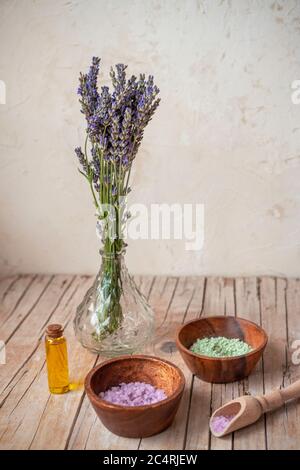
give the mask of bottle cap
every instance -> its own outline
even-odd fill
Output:
[[[59,324],[51,324],[47,326],[46,333],[49,337],[53,338],[57,338],[62,336],[63,334],[63,326]]]

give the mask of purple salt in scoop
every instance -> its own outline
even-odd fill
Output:
[[[224,415],[218,415],[220,416],[215,416],[212,418],[210,426],[212,431],[217,434],[223,433],[223,431],[224,431],[235,416],[236,415],[228,415],[222,416]]]
[[[156,388],[150,384],[142,382],[132,382],[128,383],[122,383],[117,386],[114,386],[104,392],[100,392],[99,396],[106,401],[119,405],[124,406],[141,406],[153,404],[163,400],[167,398],[167,396],[164,391],[164,390]]]

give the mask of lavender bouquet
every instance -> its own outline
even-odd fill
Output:
[[[106,85],[98,89],[98,80],[100,61],[98,57],[93,57],[88,73],[80,73],[78,93],[80,97],[81,111],[85,116],[87,126],[85,143],[83,148],[77,147],[75,151],[80,166],[79,170],[88,183],[96,210],[98,232],[102,241],[102,272],[97,287],[97,305],[94,305],[94,316],[92,320],[95,326],[93,335],[99,341],[115,331],[121,325],[123,318],[122,307],[120,301],[122,290],[122,284],[121,267],[119,257],[126,245],[123,238],[123,229],[126,218],[130,215],[124,210],[126,197],[130,190],[129,184],[132,165],[141,143],[145,128],[151,119],[160,102],[159,90],[154,83],[153,75],[146,78],[144,74],[140,75],[138,79],[134,76],[126,78],[126,65],[118,64],[109,71],[112,84],[112,91]]]

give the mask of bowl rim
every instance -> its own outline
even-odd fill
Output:
[[[88,396],[95,404],[103,409],[111,409],[128,411],[139,410],[141,411],[155,408],[172,401],[183,393],[186,384],[185,377],[181,369],[173,363],[169,361],[156,356],[140,354],[134,354],[130,355],[123,355],[106,360],[97,366],[93,367],[88,373],[85,378],[84,385],[85,391]],[[175,369],[179,373],[180,379],[180,385],[171,395],[164,399],[152,404],[133,406],[129,406],[121,405],[109,402],[99,397],[93,390],[91,386],[91,380],[94,374],[100,369],[112,363],[127,360],[132,360],[134,359],[138,359],[154,361],[167,364]]]
[[[256,353],[264,350],[268,342],[268,336],[265,330],[261,326],[254,322],[245,318],[231,315],[215,315],[213,316],[205,316],[193,319],[185,323],[179,327],[176,333],[176,343],[179,349],[187,353],[196,358],[201,358],[206,360],[217,361],[230,361],[247,357],[256,354]],[[198,354],[193,352],[189,349],[184,346],[179,339],[179,336],[182,330],[188,325],[202,320],[211,319],[218,319],[220,318],[225,319],[229,319],[229,318],[241,321],[245,323],[252,324],[262,333],[263,337],[263,341],[262,345],[254,349],[247,353],[241,355],[233,356],[226,356],[214,357],[203,355]]]

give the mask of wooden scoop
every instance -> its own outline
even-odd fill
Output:
[[[298,380],[291,385],[285,388],[278,390],[276,390],[264,395],[255,397],[248,395],[242,396],[229,402],[216,410],[212,415],[210,419],[210,428],[213,435],[217,437],[221,437],[234,431],[252,424],[258,420],[261,416],[263,414],[281,407],[287,402],[293,399],[300,397],[300,380]],[[221,416],[226,418],[224,427],[220,432],[216,432],[213,427],[212,422],[215,417],[221,417]],[[226,426],[226,421],[228,422]]]

